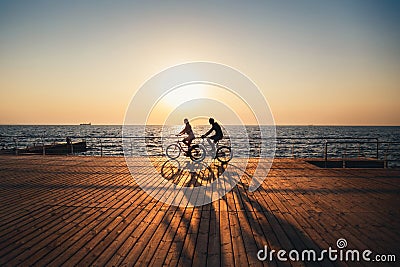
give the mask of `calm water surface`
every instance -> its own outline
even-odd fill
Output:
[[[375,157],[378,145],[378,158],[400,159],[400,127],[396,126],[390,127],[368,126],[276,126],[276,139],[267,140],[267,142],[276,142],[276,157],[323,157],[326,141],[344,141],[348,143],[328,143],[328,155],[332,157],[353,156]],[[17,144],[18,148],[44,143],[63,142],[67,136],[72,137],[73,141],[87,140],[88,151],[80,154],[85,155],[104,155],[119,156],[123,155],[122,140],[122,126],[95,125],[53,126],[49,125],[31,126],[26,125],[20,126],[12,126],[2,125],[0,129],[0,149],[14,148]],[[145,136],[141,133],[142,126],[130,126],[128,135],[134,137],[128,145],[134,148],[146,142],[146,152],[155,155],[161,155],[163,151],[160,136],[163,130],[163,136],[172,136],[180,130],[182,126],[167,126],[162,130],[162,126],[147,126]],[[236,157],[254,156],[259,156],[260,135],[257,127],[247,125],[244,132],[242,127],[234,126],[226,126],[224,130],[230,133],[229,138],[238,140],[233,148]],[[199,136],[208,130],[209,126],[193,126],[195,135]],[[133,149],[133,153],[139,154],[145,151],[138,152]],[[172,143],[174,139],[163,142]],[[224,140],[225,144],[229,144],[229,140]],[[265,129],[270,130],[267,125]],[[249,136],[249,143],[246,137]],[[136,137],[146,137],[141,139]],[[250,146],[250,150],[245,148]]]

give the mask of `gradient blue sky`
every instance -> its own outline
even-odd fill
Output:
[[[383,125],[400,125],[400,1],[358,1],[125,1],[0,1],[0,124],[73,124],[90,121],[99,124],[121,124],[131,97],[144,81],[167,67],[190,61],[211,61],[229,65],[243,72],[258,85],[268,100],[277,124]]]

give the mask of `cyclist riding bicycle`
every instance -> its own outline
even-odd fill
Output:
[[[212,152],[215,152],[215,144],[224,137],[223,136],[223,135],[221,127],[213,118],[209,118],[209,122],[212,126],[211,129],[201,136],[203,138],[204,138],[210,134],[211,132],[215,131],[215,134],[211,136],[207,140],[212,149]],[[213,144],[210,140],[209,139],[213,140]]]
[[[186,117],[184,120],[185,126],[182,130],[182,131],[177,134],[177,136],[184,135],[182,134],[187,134],[188,136],[183,139],[182,142],[186,144],[188,146],[188,150],[190,150],[191,142],[192,144],[193,139],[195,139],[195,135],[194,134],[191,126],[188,119]]]

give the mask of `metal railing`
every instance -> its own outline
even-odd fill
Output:
[[[278,137],[276,138],[264,138],[263,141],[268,142],[274,142],[276,147],[275,154],[275,158],[318,158],[326,160],[337,158],[373,158],[379,160],[385,160],[385,167],[400,167],[400,142],[382,141],[374,137],[359,138],[349,137]],[[157,156],[163,155],[163,141],[177,137],[147,136],[130,136],[126,137],[116,136],[68,136],[74,141],[85,140],[87,144],[87,151],[79,153],[71,153],[76,155],[103,156],[124,156],[123,141],[125,146],[125,152],[134,152],[135,148],[142,146],[144,141],[146,149],[142,151],[143,155],[151,154]],[[43,155],[46,155],[46,149],[45,145],[53,144],[60,142],[65,141],[65,137],[56,136],[34,135],[0,135],[0,151],[10,150],[14,150],[16,155],[20,149],[36,144],[43,147]],[[233,147],[233,152],[235,156],[260,156],[260,143],[261,138],[250,139],[250,151],[251,155],[241,155],[242,151],[249,151],[240,147]],[[247,138],[240,137],[234,139],[246,142]],[[230,138],[225,138],[224,142],[229,142]]]
[[[325,157],[325,161],[327,161],[328,155],[328,145],[331,144],[344,144],[346,145],[343,153],[342,154],[342,158],[346,158],[346,156],[348,149],[348,145],[351,145],[356,144],[357,146],[357,157],[361,157],[361,145],[364,144],[372,144],[376,145],[376,151],[375,158],[378,159],[379,157],[379,142],[378,138],[367,138],[366,141],[355,140],[335,141],[325,141],[324,152]],[[376,140],[372,142],[371,141],[372,139]]]

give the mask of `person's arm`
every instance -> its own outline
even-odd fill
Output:
[[[177,134],[178,136],[181,135],[185,132],[186,128],[186,127],[182,129],[182,131]]]
[[[178,135],[181,135],[188,132],[189,127],[187,124]]]
[[[204,136],[208,136],[214,129],[214,127],[211,128],[211,129],[204,134]]]

